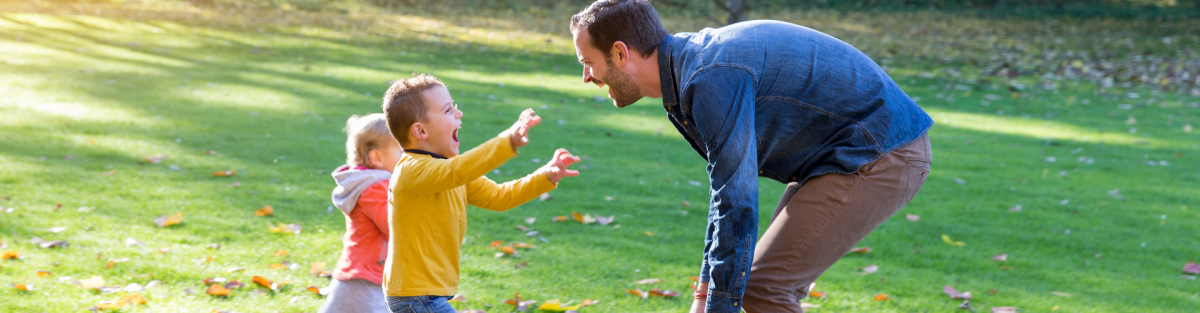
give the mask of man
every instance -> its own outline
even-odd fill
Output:
[[[807,287],[869,233],[907,204],[924,184],[932,157],[926,132],[933,124],[931,118],[916,105],[876,63],[852,46],[818,31],[779,21],[750,21],[715,29],[669,35],[648,0],[598,0],[571,18],[571,30],[577,55],[584,67],[583,81],[609,87],[608,94],[619,109],[644,97],[661,98],[669,119],[688,142],[708,163],[711,203],[699,284],[692,310],[697,312],[770,312],[802,312],[798,301],[807,295]],[[788,184],[762,239],[757,240],[757,176]]]

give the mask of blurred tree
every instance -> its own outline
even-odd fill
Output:
[[[747,0],[728,0],[724,3],[720,0],[713,0],[715,6],[728,13],[726,24],[733,24],[742,21],[747,8]]]

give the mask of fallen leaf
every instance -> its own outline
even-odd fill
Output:
[[[877,301],[888,301],[891,299],[885,294],[881,294],[883,293],[875,295],[872,300]]]
[[[493,241],[488,245],[491,247],[496,248],[494,247],[499,247],[503,245],[503,240],[495,240],[497,241]]]
[[[278,250],[274,253],[272,254],[275,256],[285,256],[289,255],[289,252],[286,250]]]
[[[615,220],[615,215],[613,216],[606,217],[602,216],[596,216],[595,219],[598,224],[602,226],[605,226],[611,223]]]
[[[813,292],[809,292],[809,296],[812,297],[823,299],[825,299],[827,296],[825,292],[817,291],[811,291]]]
[[[522,242],[516,242],[512,244],[514,248],[527,249],[534,247],[530,244]]]
[[[645,234],[647,236],[654,236],[655,234],[655,233],[650,231],[646,231],[642,234]]]
[[[569,220],[568,219],[566,216],[557,216],[553,218],[552,221],[557,222]]]
[[[651,278],[647,279],[644,279],[634,282],[636,284],[656,284],[661,282],[661,279],[655,278]]]
[[[286,281],[274,282],[267,279],[261,276],[253,276],[252,281],[261,286],[267,288],[271,290],[277,291],[281,287],[286,284]]]
[[[1017,313],[1018,309],[1014,307],[995,307],[991,308],[991,313]]]
[[[536,222],[537,218],[535,217],[530,217],[523,220],[528,224],[533,224]]]
[[[906,214],[906,219],[910,222],[915,222],[919,221],[920,217],[920,216],[913,214]]]
[[[182,221],[183,216],[181,211],[173,215],[167,216],[169,215],[163,215],[159,217],[154,219],[155,224],[160,228],[173,225],[178,224]]]
[[[502,246],[498,248],[504,253],[510,255],[515,254],[515,250],[510,246]]]
[[[682,200],[682,205],[686,207],[690,207],[690,202],[685,200],[683,202]]]
[[[528,266],[528,262],[523,262],[518,264],[514,267],[517,269],[520,269],[524,268]]]
[[[162,160],[169,159],[169,155],[154,155],[143,158],[149,163],[152,164],[157,164],[161,163]]]
[[[4,251],[2,255],[0,255],[0,259],[10,260],[13,259],[18,259],[22,258],[19,254],[17,250],[6,250],[8,251]]]
[[[1197,263],[1190,261],[1185,264],[1183,268],[1183,272],[1187,274],[1200,275],[1200,263]],[[1097,257],[1099,257],[1099,254],[1097,254]]]
[[[858,247],[851,250],[852,253],[861,254],[869,253],[872,249],[868,246],[863,246],[865,247]]]
[[[878,271],[878,266],[873,264],[862,269],[862,273],[865,274],[872,274]]]
[[[947,244],[960,247],[966,246],[966,243],[962,241],[954,241],[947,235],[942,233],[941,237],[943,241]]]
[[[975,312],[975,309],[970,305],[969,300],[964,300],[964,302],[960,304],[957,308],[960,309],[968,310],[973,313]]]
[[[1008,255],[1006,254],[1002,254],[998,255],[991,257],[991,259],[996,261],[1000,261],[1002,262],[1007,260]]]
[[[229,296],[232,290],[225,287],[218,283],[212,283],[206,291],[206,293],[212,296],[227,297]]]
[[[326,273],[324,270],[325,265],[326,267],[326,262],[313,262],[310,266],[310,274],[313,275],[317,276],[321,276],[322,273]]]
[[[579,309],[583,305],[577,305],[565,307],[563,305],[558,299],[553,299],[545,302],[540,306],[539,305],[538,310],[551,311],[556,311],[560,312],[565,311],[571,311]]]
[[[643,298],[643,299],[648,297],[649,293],[646,292],[639,289],[626,289],[626,292],[633,295]]]
[[[39,277],[51,276],[54,275],[50,272],[45,270],[37,270],[35,274]]]
[[[585,224],[591,223],[595,222],[595,220],[590,214],[588,215],[584,215],[578,212],[572,212],[572,216],[575,221]]]
[[[1063,297],[1072,297],[1072,294],[1067,293],[1063,292],[1056,291],[1052,291],[1051,294],[1056,296]]]
[[[101,175],[106,176],[112,176],[116,174],[118,172],[115,170],[111,170],[113,171],[103,172],[102,171]]]
[[[92,275],[90,279],[82,279],[79,281],[79,285],[87,289],[98,289],[105,285],[105,280],[100,276],[96,275]]]
[[[269,228],[272,232],[276,233],[295,234],[300,234],[302,229],[301,225],[297,223],[287,224],[281,222],[276,226],[270,226]]]
[[[649,291],[649,295],[669,298],[673,298],[679,295],[680,295],[680,293],[675,291],[669,290],[661,290],[657,288],[655,288]]]
[[[959,292],[952,286],[947,285],[943,287],[943,292],[950,296],[951,299],[972,299],[972,294],[969,292]]]
[[[211,174],[215,177],[228,177],[236,175],[236,171],[232,170],[226,170],[222,171],[216,171]]]
[[[53,227],[49,229],[48,230],[53,233],[59,233],[66,230],[68,228],[64,227],[61,227]]]
[[[268,216],[272,216],[273,214],[273,210],[272,206],[268,205],[264,205],[264,207],[260,208],[254,213],[256,217]]]
[[[137,246],[141,246],[145,244],[133,238],[130,237],[125,239],[125,245],[128,247]]]
[[[548,193],[544,193],[540,195],[539,195],[538,199],[541,201],[546,201],[551,199],[553,197]]]
[[[13,284],[14,288],[18,290],[25,291],[32,291],[33,289],[33,285],[29,284]]]

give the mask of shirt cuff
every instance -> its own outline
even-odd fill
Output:
[[[713,289],[713,286],[710,286],[706,304],[706,313],[740,313],[742,308],[742,294],[731,294],[718,291]]]

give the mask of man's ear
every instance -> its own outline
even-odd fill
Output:
[[[424,140],[428,139],[429,135],[425,130],[423,125],[419,122],[413,124],[410,128],[410,133],[409,135],[418,140]]]
[[[383,162],[379,151],[374,149],[370,149],[368,153],[368,157],[367,161],[369,165],[373,168],[378,169],[383,169]]]
[[[620,68],[624,68],[625,64],[629,62],[630,58],[628,46],[622,41],[616,41],[613,45],[610,54],[613,60],[615,67]]]

